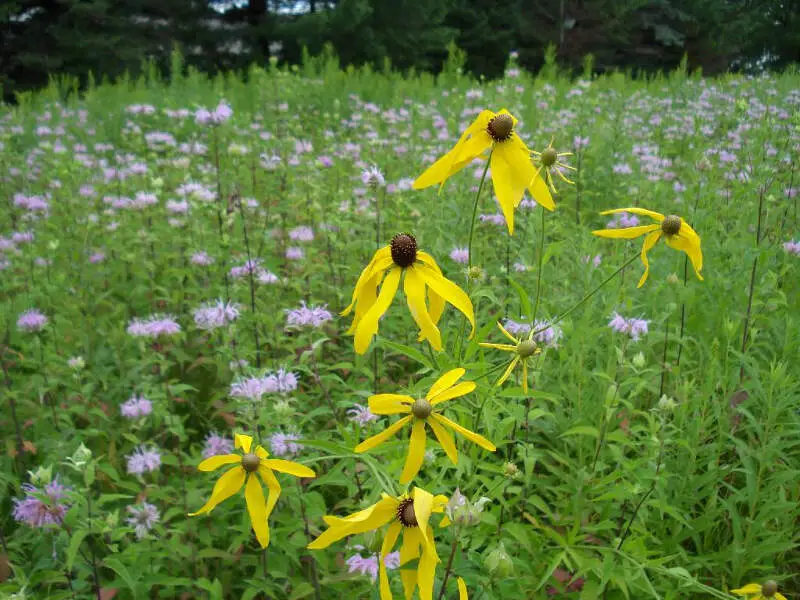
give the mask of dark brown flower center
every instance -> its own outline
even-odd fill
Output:
[[[550,167],[554,165],[557,161],[558,157],[557,151],[551,147],[547,147],[541,154],[541,160],[542,164],[546,167]]]
[[[674,215],[669,215],[664,218],[661,226],[663,233],[667,235],[674,235],[678,234],[681,228],[682,222],[681,217]]]
[[[397,517],[401,524],[406,527],[417,527],[418,523],[414,508],[414,501],[410,498],[406,498],[399,503],[397,510]]]
[[[417,253],[417,243],[415,238],[411,234],[403,233],[394,236],[391,241],[390,245],[391,251],[391,256],[395,264],[403,268],[409,267],[415,262]]]
[[[412,406],[412,413],[416,418],[421,419],[427,419],[430,415],[432,411],[432,407],[429,401],[425,399],[417,399]]]
[[[774,597],[778,590],[777,582],[773,580],[768,580],[763,584],[762,589],[762,595],[767,598],[771,598]]]
[[[256,455],[252,453],[246,453],[242,458],[242,467],[248,472],[253,472],[257,471],[260,465],[260,458]]]
[[[487,126],[487,130],[491,138],[496,142],[502,142],[507,140],[513,135],[513,118],[508,114],[498,114],[490,120]]]

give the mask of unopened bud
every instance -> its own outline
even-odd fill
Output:
[[[633,357],[632,362],[634,366],[638,369],[642,369],[646,364],[646,359],[643,352],[640,351]]]
[[[484,565],[490,574],[503,578],[508,576],[512,573],[514,566],[511,558],[506,551],[501,541],[496,548],[489,552],[484,561]]]
[[[510,462],[506,462],[503,467],[503,473],[506,478],[513,479],[517,477],[520,473],[519,469],[515,464]]]

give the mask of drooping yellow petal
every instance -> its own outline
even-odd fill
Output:
[[[375,267],[378,262],[387,257],[391,258],[390,253],[391,251],[390,246],[386,246],[376,251],[369,263],[362,271],[354,288],[350,305],[339,314],[346,316],[350,312],[357,301],[364,287],[370,278],[372,278],[376,271]]]
[[[650,217],[659,223],[660,223],[664,220],[665,216],[660,213],[637,207],[631,207],[627,208],[612,209],[600,212],[599,214],[604,215],[620,213],[626,212]]]
[[[517,348],[516,345],[503,344],[485,343],[479,343],[479,347],[488,348],[500,350],[508,352],[516,352]]]
[[[426,303],[426,291],[425,282],[417,272],[416,266],[412,265],[405,269],[404,291],[406,296],[408,306],[413,318],[420,330],[421,337],[428,340],[432,347],[439,352],[442,348],[441,334],[428,311]]]
[[[425,420],[415,420],[412,429],[406,461],[400,477],[400,483],[405,484],[411,481],[421,468],[424,460],[426,441],[425,424]]]
[[[387,555],[391,553],[402,530],[402,524],[398,522],[394,522],[388,529],[382,544],[379,560],[380,596],[381,600],[392,600],[392,596],[389,583],[387,571],[384,560]]]
[[[390,269],[384,280],[379,294],[375,303],[363,317],[356,328],[354,341],[355,349],[358,354],[364,354],[368,348],[374,336],[378,330],[378,322],[380,318],[388,309],[392,302],[398,287],[402,271],[400,268],[396,266]]]
[[[199,510],[193,513],[189,513],[189,516],[194,516],[205,513],[209,513],[219,504],[239,491],[243,485],[245,480],[246,472],[241,466],[236,466],[222,475],[213,488],[211,496],[207,503]]]
[[[644,285],[649,273],[649,262],[647,256],[647,252],[655,245],[662,235],[660,229],[649,234],[648,234],[643,243],[641,254],[641,259],[645,267],[645,270],[637,286],[638,289]]]
[[[359,453],[365,452],[379,445],[387,440],[391,437],[411,420],[413,417],[409,415],[400,419],[382,432],[363,441],[354,448],[354,452]]]
[[[551,194],[551,192],[543,178],[540,175],[539,170],[536,170],[532,179],[528,185],[528,191],[536,202],[548,210],[553,211],[555,210],[555,204]]]
[[[410,405],[414,403],[414,399],[409,396],[397,394],[378,394],[369,397],[368,402],[369,409],[373,414],[380,415],[389,415],[407,413],[411,411]]]
[[[224,465],[239,463],[242,461],[242,456],[237,454],[228,454],[226,455],[219,455],[210,457],[202,461],[198,466],[198,470],[203,471],[213,471]]]
[[[448,427],[485,449],[492,452],[496,451],[495,445],[482,436],[465,428],[440,414],[434,413],[431,418]]]
[[[371,276],[358,292],[355,305],[355,313],[350,327],[347,332],[347,335],[352,335],[356,330],[363,316],[373,307],[377,300],[378,294],[378,289],[388,269],[392,268],[393,262],[390,255],[389,257],[381,259],[375,263]]]
[[[251,449],[253,437],[246,435],[237,433],[235,436],[235,448],[240,449],[245,453],[249,453]]]
[[[463,314],[464,314],[470,323],[472,328],[469,338],[473,337],[475,330],[475,322],[473,305],[471,301],[464,291],[451,281],[439,274],[430,267],[423,264],[417,271],[423,278],[428,286]]]
[[[412,493],[414,503],[413,505],[416,518],[421,535],[422,541],[426,549],[430,550],[431,545],[435,548],[433,537],[428,535],[429,530],[428,525],[432,511],[434,500],[433,495],[421,488],[415,487]]]
[[[432,321],[437,328],[445,307],[445,299],[430,288],[427,288],[428,301],[429,305],[429,313]],[[423,251],[418,251],[417,256],[418,260],[428,265],[441,275],[441,270],[435,260],[427,253]],[[421,331],[417,341],[424,341],[425,337]]]
[[[434,419],[429,419],[428,422],[436,437],[446,454],[453,464],[457,464],[458,459],[458,455],[456,446],[452,436],[447,430]]]
[[[423,549],[418,565],[418,579],[417,583],[419,591],[419,600],[432,600],[435,576],[435,572],[438,561],[438,557],[432,551]]]
[[[784,595],[779,592],[776,592],[774,596],[775,599],[778,600],[787,600],[787,599]]]
[[[520,360],[520,356],[518,355],[513,358],[504,372],[498,380],[495,385],[499,387],[508,379],[512,372],[514,368]]]
[[[385,495],[379,502],[359,512],[344,518],[332,517],[325,518],[330,527],[308,545],[308,549],[322,549],[347,536],[372,530],[379,528],[395,518],[398,505],[398,500]]]
[[[703,258],[700,239],[697,233],[683,220],[679,233],[671,236],[667,235],[664,236],[667,243],[672,248],[685,252],[688,256],[691,262],[696,275],[702,282],[703,278],[700,272],[703,266]]]
[[[269,455],[269,454],[261,445],[257,445],[257,446],[254,453],[261,459],[266,459]]]
[[[527,153],[520,147],[507,141],[496,143],[492,151],[491,162],[492,180],[496,197],[505,218],[510,236],[514,234],[514,211],[521,201],[528,186],[535,175],[535,170]]]
[[[508,332],[502,324],[502,323],[498,321],[497,323],[498,327],[505,336],[516,345],[518,342],[518,340]]]
[[[616,239],[631,239],[636,238],[656,230],[660,229],[660,225],[654,224],[639,226],[625,228],[616,228],[597,230],[592,231],[592,234],[600,237]]]
[[[459,593],[459,600],[468,600],[468,592],[464,579],[458,576],[457,581],[457,585]]]
[[[295,477],[310,478],[317,477],[314,471],[308,467],[299,463],[291,461],[279,459],[266,459],[264,463],[267,468],[295,476]]]
[[[443,374],[431,387],[425,397],[428,401],[432,399],[441,392],[453,386],[466,372],[464,368],[455,368]]]
[[[454,386],[441,392],[430,400],[431,405],[437,405],[454,398],[460,397],[472,392],[477,385],[473,382],[462,382]]]
[[[248,513],[251,521],[252,527],[256,535],[258,541],[262,548],[266,548],[269,544],[269,532],[265,502],[263,491],[254,472],[248,479],[245,489],[245,496]]]
[[[747,595],[752,594],[761,593],[762,587],[760,584],[752,583],[740,588],[731,590],[732,593],[739,595]]]
[[[418,575],[418,569],[403,569],[402,566],[420,556],[420,546],[422,542],[421,535],[418,527],[416,528],[405,528],[403,532],[403,540],[400,550],[400,572],[406,600],[410,600],[417,585]]]
[[[259,468],[258,472],[264,482],[267,486],[269,492],[265,510],[267,519],[268,519],[276,504],[281,494],[282,489],[279,482],[272,471],[264,465],[262,464]]]

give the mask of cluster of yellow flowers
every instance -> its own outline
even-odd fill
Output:
[[[390,244],[378,250],[357,280],[350,305],[341,314],[355,313],[348,334],[353,334],[356,353],[365,354],[378,330],[380,319],[389,308],[402,280],[408,308],[419,329],[419,342],[427,341],[434,350],[442,351],[442,338],[438,325],[447,302],[465,316],[475,334],[474,307],[467,293],[445,276],[432,256],[418,248],[415,236],[403,232],[393,237]],[[443,183],[474,160],[484,157],[511,236],[514,229],[514,211],[528,190],[538,203],[550,211],[556,209],[550,190],[555,190],[551,171],[570,183],[563,175],[561,157],[550,145],[541,153],[530,151],[514,130],[518,121],[506,109],[496,113],[484,109],[462,135],[455,147],[430,166],[414,183],[415,190]],[[418,486],[395,498],[384,493],[378,503],[347,517],[325,516],[326,530],[307,547],[320,550],[347,536],[387,527],[379,554],[380,599],[392,599],[384,558],[395,548],[402,533],[399,571],[407,600],[417,588],[421,600],[432,600],[438,556],[431,522],[433,515],[443,513],[449,497],[432,494]],[[378,415],[404,415],[385,430],[357,445],[354,452],[365,452],[386,441],[408,424],[411,428],[407,457],[398,481],[405,486],[414,480],[423,465],[428,426],[450,460],[457,464],[458,452],[451,432],[457,433],[486,450],[496,451],[494,443],[443,415],[447,402],[470,393],[477,387],[473,381],[461,381],[466,370],[457,367],[444,373],[435,381],[424,398],[384,393],[369,397],[369,410]],[[263,548],[269,543],[268,519],[281,491],[273,470],[301,477],[315,477],[314,471],[294,462],[271,459],[260,445],[251,453],[252,437],[237,434],[235,440],[243,455],[216,456],[201,462],[199,469],[207,472],[228,464],[238,465],[219,478],[208,503],[195,514],[207,512],[245,486],[245,495],[252,526]],[[687,253],[699,278],[703,261],[698,234],[678,216],[666,216],[639,208],[627,208],[609,212],[626,211],[651,217],[657,224],[625,229],[595,231],[596,236],[628,238],[646,235],[641,255],[645,270],[639,285],[643,284],[649,272],[647,253],[662,236],[670,246]],[[525,338],[515,338],[500,325],[500,330],[512,344],[484,343],[480,345],[514,354],[496,385],[504,383],[517,365],[522,365],[523,388],[527,393],[529,359],[539,354],[533,331]],[[456,579],[460,598],[466,599],[468,593],[463,579]],[[256,472],[270,491],[266,503]],[[450,525],[450,519],[443,514],[438,527]],[[402,568],[412,561],[416,561],[415,568]]]

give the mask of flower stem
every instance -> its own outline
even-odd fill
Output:
[[[580,300],[550,323],[547,324],[538,330],[534,331],[533,336],[557,324],[579,307],[610,281],[626,267],[639,257],[638,253],[630,257],[608,277],[595,287]]]
[[[472,267],[473,261],[473,254],[472,250],[475,225],[480,196],[482,191],[490,164],[493,148],[486,160],[486,164],[483,171],[475,198],[473,206],[468,242],[468,269]]]
[[[544,209],[540,207],[541,217],[541,228],[539,249],[537,273],[537,282],[535,306],[534,309],[531,322],[531,331],[533,331],[538,313],[540,303],[543,262],[544,243],[545,233],[545,216]]]
[[[446,568],[445,573],[441,587],[438,595],[436,600],[440,600],[443,598],[446,588],[447,583],[451,572],[454,559],[457,549],[458,538],[456,529],[453,535],[453,541],[450,554]]]

